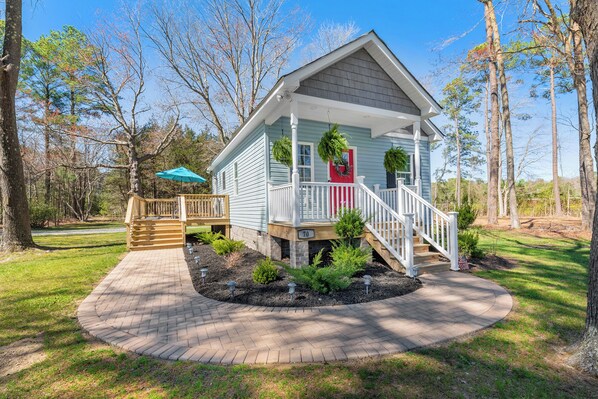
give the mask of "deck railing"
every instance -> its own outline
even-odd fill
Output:
[[[355,204],[355,185],[350,183],[331,183],[309,182],[302,182],[300,185],[300,217],[302,221],[315,222],[331,220],[336,220],[338,212],[342,208],[353,208]]]
[[[271,187],[270,184],[269,191],[269,217],[270,221],[283,222],[288,222],[292,220],[292,206],[293,200],[292,185],[290,183]]]
[[[209,219],[217,219],[228,218],[229,212],[229,200],[227,195],[194,194],[186,194],[182,196],[184,199],[186,210],[186,215],[188,219],[198,218]]]

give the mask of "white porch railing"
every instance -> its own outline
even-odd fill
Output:
[[[352,208],[355,202],[355,184],[331,183],[307,182],[302,182],[300,185],[300,220],[305,221],[312,222],[336,220],[338,211],[343,207]]]
[[[413,231],[412,220],[413,215],[408,214],[400,215],[388,205],[377,195],[364,185],[362,181],[360,182],[363,178],[358,178],[358,182],[356,187],[358,196],[357,203],[366,221],[366,227],[405,268],[407,276],[414,276],[413,263]]]
[[[269,187],[269,221],[286,222],[292,221],[292,216],[293,192],[291,183]]]
[[[447,215],[440,211],[410,188],[403,185],[399,185],[398,194],[398,210],[399,214],[413,214],[413,229],[423,238],[451,261],[451,270],[459,270],[458,261],[458,245],[457,212],[451,212]]]

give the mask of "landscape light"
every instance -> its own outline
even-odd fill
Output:
[[[290,298],[292,300],[294,300],[295,296],[296,283],[292,282],[288,283]]]
[[[227,285],[229,289],[231,298],[235,297],[234,296],[235,291],[236,283],[235,281],[229,281],[227,284]]]
[[[196,265],[199,265],[200,261],[200,256],[195,256],[194,259]]]
[[[202,281],[202,284],[205,284],[205,280],[207,275],[208,269],[209,268],[203,268],[201,269],[200,269]]]
[[[365,288],[366,290],[366,294],[369,294],[369,288],[371,284],[372,278],[370,275],[365,275],[363,276]]]

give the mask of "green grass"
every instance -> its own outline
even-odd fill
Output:
[[[35,251],[0,259],[0,346],[44,331],[47,359],[18,374],[0,379],[0,397],[13,398],[48,397],[71,398],[99,397],[155,398],[238,397],[356,397],[496,397],[503,398],[526,397],[595,397],[598,390],[598,380],[585,377],[563,365],[559,350],[574,341],[583,328],[588,254],[588,241],[565,238],[537,238],[520,233],[502,232],[482,232],[481,241],[484,249],[510,258],[519,264],[516,269],[479,272],[480,276],[494,280],[511,291],[516,299],[515,310],[507,320],[488,330],[446,345],[385,358],[323,365],[269,366],[209,366],[185,362],[168,362],[133,355],[84,339],[75,319],[76,306],[116,263],[124,251],[124,234],[112,234],[37,238],[40,244],[54,248],[51,252]]]
[[[48,231],[79,230],[94,229],[109,229],[114,228],[125,227],[124,222],[120,221],[94,221],[90,222],[86,222],[66,223],[56,226],[52,226],[41,229],[33,229],[37,231],[43,230]]]

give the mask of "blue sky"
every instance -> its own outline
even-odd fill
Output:
[[[351,20],[364,32],[374,29],[409,69],[440,99],[440,88],[450,77],[451,71],[436,72],[439,60],[451,59],[484,40],[483,10],[480,2],[469,0],[440,1],[436,0],[402,1],[362,1],[314,0],[300,1],[286,0],[289,6],[298,6],[310,14],[314,27],[325,21],[344,22]],[[121,2],[114,0],[91,1],[87,0],[74,1],[62,0],[24,0],[23,28],[27,38],[34,39],[52,29],[59,29],[64,25],[73,25],[82,30],[90,30],[95,26],[98,15],[110,15],[117,11]],[[550,142],[549,103],[543,99],[530,100],[525,88],[512,87],[512,103],[519,104],[521,112],[530,113],[534,118],[525,122],[515,122],[515,147],[522,153],[531,132],[538,131],[533,147],[547,154],[528,168],[531,177],[550,178],[550,159],[547,146]],[[564,122],[560,127],[562,166],[562,175],[572,177],[577,175],[577,132],[565,120],[570,119],[576,124],[576,110],[574,97],[570,94],[559,97],[560,115]],[[515,26],[514,16],[506,14],[503,20],[502,13],[499,17],[504,32],[511,32]],[[433,170],[441,166],[440,149],[433,156]],[[441,126],[444,122],[442,118],[435,118],[435,122]],[[480,136],[484,135],[480,124]]]

